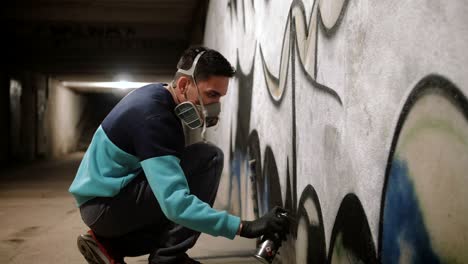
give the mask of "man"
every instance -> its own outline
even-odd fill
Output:
[[[178,70],[171,85],[153,84],[135,90],[120,101],[104,120],[95,133],[69,190],[76,199],[83,220],[90,229],[88,233],[78,237],[78,247],[88,262],[93,264],[124,263],[124,257],[149,254],[149,263],[200,263],[187,256],[185,252],[195,244],[201,232],[232,239],[237,235],[253,239],[263,235],[280,234],[283,240],[288,230],[288,219],[277,216],[283,209],[277,207],[261,218],[254,221],[241,221],[239,217],[212,208],[216,195],[223,166],[223,152],[215,146],[204,142],[185,146],[183,129],[180,121],[192,128],[203,127],[203,135],[206,127],[216,124],[220,106],[220,98],[227,93],[229,79],[236,73],[228,62],[218,51],[202,48],[190,48],[184,52],[178,64]]]

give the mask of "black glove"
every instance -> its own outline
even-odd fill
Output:
[[[255,238],[259,237],[263,235],[270,236],[274,236],[276,233],[282,240],[286,240],[286,235],[289,231],[289,225],[290,225],[288,217],[279,215],[282,213],[287,213],[286,209],[276,206],[269,212],[260,218],[253,221],[242,221],[242,228],[240,232],[240,236],[248,238]]]

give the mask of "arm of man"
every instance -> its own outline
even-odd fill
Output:
[[[180,125],[180,121],[169,115],[158,114],[145,117],[144,122],[140,122],[138,127],[131,132],[135,142],[134,147],[151,188],[163,212],[167,218],[176,223],[194,230],[210,234],[214,236],[222,236],[232,239],[238,234],[244,237],[253,238],[269,233],[280,232],[288,228],[285,220],[276,216],[278,209],[274,208],[272,212],[254,221],[243,221],[241,226],[241,221],[239,217],[231,215],[224,211],[216,210],[190,193],[187,181],[179,162],[180,154],[184,146],[183,141],[177,138],[183,138],[183,134],[176,134],[182,132],[172,129]]]
[[[151,188],[157,199],[162,210],[168,219],[178,224],[194,230],[216,236],[221,236],[232,239],[240,232],[240,225],[241,221],[239,217],[229,214],[225,211],[219,211],[214,209],[208,204],[202,201],[190,193],[187,181],[183,171],[176,156],[170,155],[166,155],[147,159],[141,162],[142,167],[145,173]]]

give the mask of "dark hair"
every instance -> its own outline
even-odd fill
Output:
[[[224,56],[217,51],[212,49],[208,49],[204,47],[193,47],[185,50],[182,55],[177,65],[177,68],[180,69],[186,70],[190,69],[195,58],[200,52],[205,51],[205,53],[199,58],[194,74],[195,80],[200,81],[207,80],[211,76],[218,76],[233,77],[236,71],[227,60]],[[177,73],[174,79],[176,80],[181,76]]]

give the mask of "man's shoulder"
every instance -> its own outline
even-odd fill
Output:
[[[112,110],[102,122],[104,129],[107,131],[115,127],[121,128],[132,127],[132,124],[141,123],[152,116],[159,115],[169,115],[174,107],[170,105],[175,103],[170,101],[172,97],[168,91],[164,87],[162,83],[153,83],[155,84],[150,84],[137,89],[131,92],[122,99]]]
[[[163,83],[154,83],[142,87],[135,90],[128,94],[122,101],[127,100],[132,107],[141,108],[146,111],[159,111],[164,110],[159,108],[171,109],[175,107],[172,97],[169,91],[165,88]]]
[[[149,84],[148,84],[136,89],[130,93],[129,94],[129,95],[133,94],[137,94],[154,95],[159,95],[163,96],[165,95],[167,91],[165,88],[164,83],[151,83]]]

